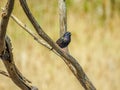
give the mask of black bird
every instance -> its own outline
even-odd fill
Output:
[[[64,48],[68,46],[68,45],[71,41],[71,33],[70,32],[66,32],[65,34],[56,41],[57,45],[61,47],[62,48]]]
[[[66,32],[64,35],[59,38],[56,42],[59,47],[64,48],[68,46],[68,45],[71,41],[71,33],[70,32]],[[53,48],[49,49],[52,50],[53,50]]]

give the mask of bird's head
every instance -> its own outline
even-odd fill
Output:
[[[67,47],[71,40],[71,33],[70,32],[66,32],[63,36],[56,41],[57,44],[62,48],[63,48]]]
[[[71,33],[69,32],[67,32],[62,36],[66,37],[67,36],[71,36]]]

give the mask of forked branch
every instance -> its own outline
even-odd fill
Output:
[[[50,50],[51,50],[51,46],[39,37],[36,36],[28,26],[27,28],[27,25],[21,22],[17,17],[12,14],[11,17],[18,25],[24,29],[27,33],[33,37],[36,42],[37,40],[37,42]],[[53,50],[52,50],[56,55],[60,55],[57,53]]]
[[[79,64],[76,59],[69,54],[63,51],[58,47],[56,43],[54,43],[50,37],[45,33],[36,20],[33,16],[29,9],[27,4],[26,1],[27,0],[19,0],[23,9],[30,21],[34,27],[39,36],[41,36],[49,45],[53,47],[55,51],[61,55],[61,57],[62,57],[69,62],[70,62],[74,69],[74,74],[85,89],[86,90],[96,90],[92,83],[91,82],[88,78],[87,76],[80,65]]]

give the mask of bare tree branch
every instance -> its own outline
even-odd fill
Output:
[[[6,34],[7,28],[8,23],[10,15],[11,15],[14,5],[14,0],[8,0],[8,1],[4,10],[2,14],[2,19],[0,25],[0,56],[8,72],[10,77],[15,84],[23,90],[38,90],[37,88],[28,84],[29,80],[28,80],[23,76],[22,75],[19,71],[15,65],[13,58],[12,50],[12,46],[10,40]]]
[[[30,21],[34,27],[36,31],[38,34],[39,35],[47,42],[48,42],[48,44],[54,48],[56,52],[57,52],[69,62],[70,62],[72,66],[73,66],[75,70],[74,69],[75,72],[74,73],[77,78],[82,85],[85,89],[86,90],[96,90],[92,83],[91,82],[88,78],[86,74],[84,72],[82,68],[76,60],[76,59],[69,54],[63,51],[58,47],[56,43],[54,43],[50,37],[46,34],[37,22],[31,13],[26,2],[26,0],[19,0],[23,9]]]
[[[60,37],[64,35],[63,34],[67,31],[67,17],[66,4],[65,0],[58,0],[59,4],[58,2],[59,8],[59,16],[60,30]],[[76,75],[75,72],[77,72],[73,70],[76,70],[74,68],[69,61],[65,60],[64,59],[65,62],[73,73],[75,75]],[[65,49],[65,50],[68,54],[69,53],[68,48],[67,46]]]
[[[28,33],[39,43],[49,49],[51,49],[50,45],[45,42],[46,41],[41,40],[36,36],[34,35],[30,29],[30,28],[27,27],[27,25],[22,23],[18,18],[13,15],[11,15],[11,18],[21,27]]]
[[[66,0],[58,0],[59,10],[59,16],[60,30],[60,37],[64,35],[63,34],[67,31],[67,13],[66,4]],[[69,53],[68,46],[67,48],[66,46],[65,51]]]
[[[7,72],[0,70],[0,74],[1,74],[5,76],[10,78],[10,77]]]
[[[59,10],[59,16],[60,30],[60,36],[62,36],[67,30],[67,15],[66,2],[65,1],[67,0],[58,0]]]
[[[29,84],[30,81],[25,78],[19,71],[16,66],[14,62],[12,52],[12,48],[10,40],[6,35],[5,41],[6,45],[6,49],[5,49],[4,53],[1,58],[2,58],[2,60],[10,76],[10,77],[15,84],[23,90],[39,90],[37,88],[30,85]]]
[[[58,0],[59,2],[58,6],[59,4],[59,16],[60,30],[60,37],[64,35],[63,34],[67,31],[67,15],[66,4],[66,0]],[[77,77],[76,74],[76,68],[75,70],[73,66],[68,60],[64,60],[67,65],[74,75]],[[66,47],[65,50],[68,54],[69,52],[68,47]],[[63,57],[63,59],[64,59],[64,58]]]
[[[29,30],[31,29],[27,27],[27,25],[22,23],[17,17],[12,14],[11,17],[17,24],[21,27],[29,34],[34,38],[34,40],[38,41],[37,42],[50,50],[51,50],[51,46],[46,42],[45,41],[40,39],[36,36],[33,34],[32,30]],[[59,54],[53,50],[51,51],[53,52],[57,55],[59,56]]]
[[[0,56],[2,54],[5,48],[5,37],[8,23],[9,19],[9,17],[13,9],[14,0],[8,0],[8,2],[5,7],[5,8],[2,13],[2,19],[0,23]],[[12,3],[9,3],[10,2]]]
[[[27,27],[27,25],[22,23],[18,18],[13,15],[11,15],[11,18],[21,27],[27,32],[40,44],[44,46],[50,50],[51,50],[51,47],[46,43],[42,41],[44,40],[41,40],[33,34],[31,30]],[[63,57],[60,58],[64,59],[65,62],[73,73],[75,73],[75,71],[73,70],[75,70],[73,66],[72,67],[71,63],[67,62],[67,60]],[[52,50],[56,55],[60,56],[56,51]]]
[[[58,0],[59,10],[59,17],[60,31],[60,36],[61,38],[66,31],[67,33],[67,17],[66,4],[65,0]],[[69,53],[68,48],[67,46],[65,49],[65,50],[68,54]],[[71,63],[66,62],[66,64],[70,64]],[[70,65],[68,65],[68,66],[69,66]]]

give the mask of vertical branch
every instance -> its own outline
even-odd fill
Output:
[[[59,9],[59,16],[60,30],[60,37],[64,35],[63,34],[67,31],[67,13],[66,4],[66,0],[60,0],[58,1]],[[66,52],[70,52],[68,50],[68,47],[66,47],[65,50]]]
[[[60,30],[60,38],[67,30],[67,13],[66,0],[58,0],[59,2],[58,1],[59,9],[59,16]],[[92,82],[90,87],[89,85],[91,84],[89,83],[86,82],[86,84],[82,79],[81,81],[79,75],[76,74],[76,70],[73,64],[74,63],[69,62],[71,61],[66,60],[63,58],[65,63],[66,63],[69,68],[76,77],[77,79],[78,77],[78,81],[79,79],[83,87],[87,90],[95,90],[94,86],[92,86]],[[68,47],[66,47],[65,50],[68,54],[69,52]],[[80,76],[84,75],[84,72],[82,72]],[[87,79],[87,76],[86,79],[88,80],[90,79]]]
[[[1,55],[5,48],[5,37],[7,29],[8,21],[9,21],[9,17],[13,9],[14,4],[14,0],[8,0],[8,2],[5,7],[5,8],[2,13],[2,19],[0,23],[0,55]]]
[[[60,30],[60,38],[67,30],[67,17],[66,4],[66,0],[59,0],[59,5],[58,3],[59,7],[59,16]],[[67,65],[73,73],[75,76],[74,72],[75,74],[75,72],[72,65],[69,61],[65,60],[64,60]],[[65,49],[65,50],[68,54],[69,53],[68,48],[67,46]]]
[[[67,17],[66,4],[66,0],[59,0],[59,16],[60,30],[60,38],[67,30]],[[77,77],[75,73],[75,69],[74,68],[70,62],[66,60],[64,60],[67,65],[69,68],[73,73],[76,77]],[[65,50],[68,54],[69,53],[68,48],[67,46],[65,49]]]
[[[59,0],[59,5],[58,3],[59,7],[59,16],[60,30],[60,36],[62,36],[67,30],[67,17],[66,6],[66,2],[65,1],[67,0]]]

